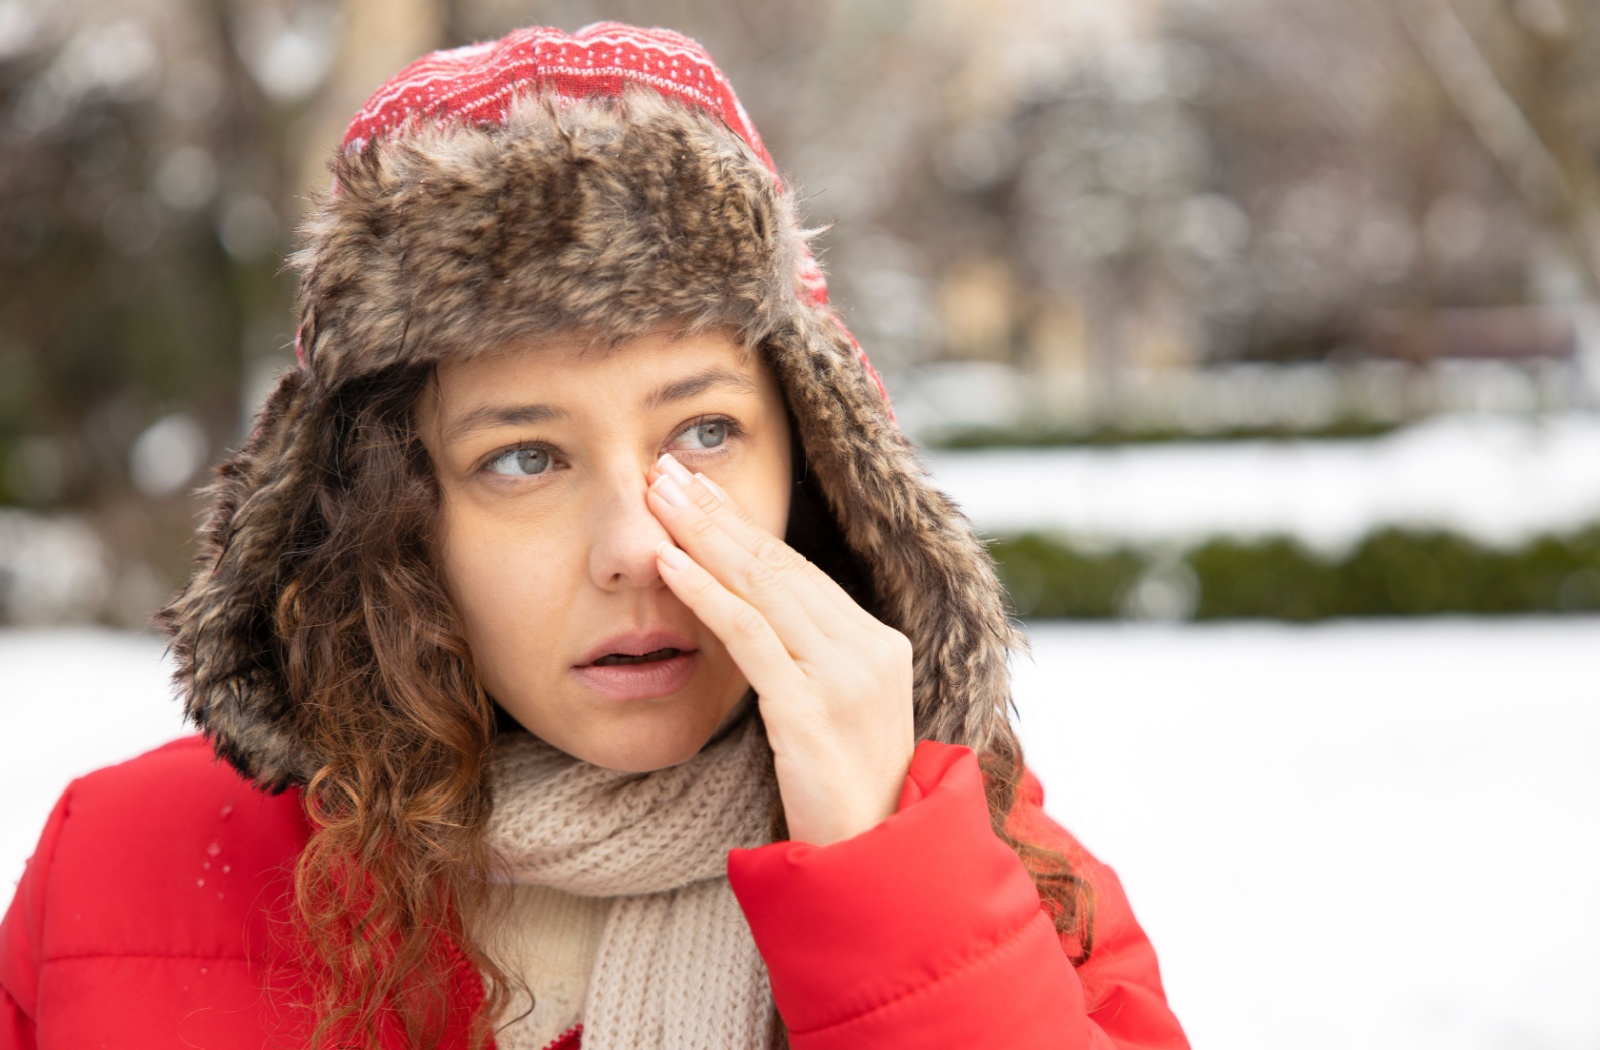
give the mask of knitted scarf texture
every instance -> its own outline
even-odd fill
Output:
[[[610,898],[610,906],[583,1009],[584,1050],[766,1050],[783,1045],[765,966],[725,875],[728,849],[768,843],[776,791],[770,750],[760,718],[747,712],[685,763],[648,773],[617,772],[579,760],[526,733],[507,734],[498,744],[490,772],[494,803],[487,836],[506,882],[549,886],[580,896]]]

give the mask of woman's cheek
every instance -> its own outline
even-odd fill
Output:
[[[770,455],[753,462],[750,467],[732,478],[719,478],[708,472],[750,516],[755,523],[771,534],[782,538],[787,524],[793,481],[789,474],[785,457]]]
[[[477,663],[484,670],[501,664],[511,638],[537,627],[526,620],[541,604],[535,600],[539,586],[537,559],[532,556],[539,544],[501,515],[485,514],[470,504],[446,514],[443,532],[443,579]]]

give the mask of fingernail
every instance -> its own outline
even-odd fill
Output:
[[[657,462],[664,473],[670,476],[681,485],[686,486],[690,484],[692,479],[689,472],[669,454],[663,454]]]
[[[702,473],[697,473],[693,476],[699,480],[703,486],[713,493],[721,502],[727,502],[729,498],[725,491],[711,479]]]
[[[689,506],[689,500],[687,495],[673,478],[667,474],[663,474],[652,486],[670,505],[681,507]]]
[[[690,561],[686,553],[672,545],[669,541],[663,540],[658,545],[657,552],[663,562],[673,569],[682,570],[689,566]]]

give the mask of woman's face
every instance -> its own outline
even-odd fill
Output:
[[[745,356],[729,334],[715,330],[682,339],[657,334],[622,343],[616,350],[590,349],[570,338],[522,343],[438,367],[435,382],[418,403],[418,424],[442,487],[441,568],[484,686],[509,714],[538,737],[579,758],[614,770],[649,771],[686,761],[706,743],[749,686],[723,645],[666,586],[656,570],[656,546],[669,535],[646,504],[647,474],[664,451],[715,481],[773,535],[784,535],[791,484],[790,437],[781,392],[759,355]]]

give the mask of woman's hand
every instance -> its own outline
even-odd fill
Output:
[[[706,476],[690,473],[668,454],[662,457],[646,500],[679,546],[663,541],[657,552],[657,566],[670,589],[719,637],[756,692],[776,762],[776,773],[791,840],[823,845],[862,833],[894,812],[915,744],[912,708],[912,649],[907,637],[863,611],[836,582],[777,537],[760,528]]]

